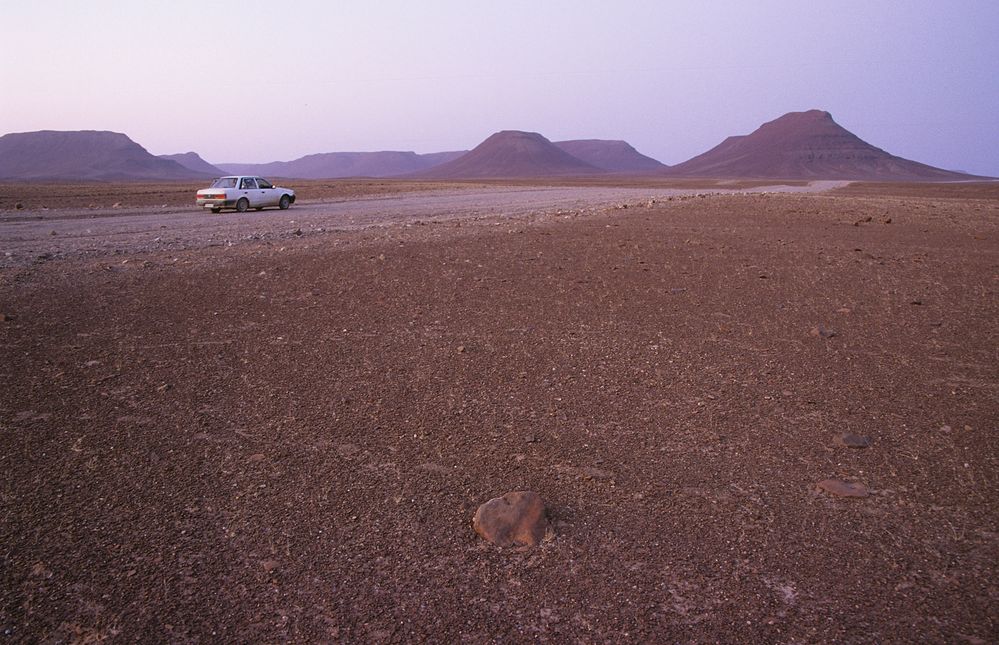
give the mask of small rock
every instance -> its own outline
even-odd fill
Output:
[[[262,453],[256,453],[248,456],[247,459],[250,462],[259,462],[265,460],[265,455]]]
[[[951,433],[953,429],[950,425],[942,425],[944,426],[940,427],[940,431],[946,434]]]
[[[4,314],[0,314],[0,322],[10,322],[14,320],[13,316],[9,314],[3,313]]]
[[[457,352],[460,353],[464,353],[466,348],[465,347],[464,345],[459,345],[457,348]]]
[[[121,208],[121,203],[119,202],[114,202],[116,203],[112,204],[112,208],[115,209]]]
[[[50,231],[50,236],[54,236],[58,235],[57,231],[53,230]]]
[[[911,305],[921,305],[923,304],[921,300],[917,299],[915,299],[910,302]]]
[[[279,566],[279,562],[274,560],[265,560],[260,563],[265,572],[269,573],[275,571]]]
[[[871,443],[869,437],[848,433],[842,433],[836,437],[836,442],[840,445],[851,448],[861,449],[869,447]]]
[[[479,506],[473,519],[473,527],[477,534],[491,543],[501,547],[532,547],[553,536],[553,530],[549,521],[544,503],[538,494],[531,491],[514,491],[493,499]]]
[[[827,338],[831,338],[836,336],[839,334],[833,329],[827,328],[820,324],[810,330],[810,334],[815,337]]]
[[[165,392],[173,388],[172,387],[169,383],[164,383],[162,384],[156,388],[158,392]]]
[[[540,441],[537,436],[538,435],[532,434],[528,434],[525,440],[526,443],[536,443]]]
[[[297,228],[294,232],[293,230],[293,234],[297,236],[302,236],[303,232],[302,232],[301,228]]]
[[[833,495],[841,497],[848,497],[863,498],[869,496],[869,490],[863,484],[836,479],[827,479],[816,484],[817,489],[825,491]]]
[[[15,210],[23,210],[25,207],[23,203],[21,202],[16,202],[14,206]]]

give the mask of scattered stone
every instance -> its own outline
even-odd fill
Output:
[[[112,208],[115,209],[121,208],[121,206],[122,206],[120,202],[114,202],[116,203],[112,204]]]
[[[449,469],[442,465],[431,462],[426,462],[417,466],[417,469],[425,472],[446,475],[450,473]]]
[[[297,228],[294,232],[293,230],[293,234],[297,236],[302,236],[303,234],[301,228]]]
[[[260,563],[265,572],[270,573],[277,569],[280,563],[275,560],[265,560]]]
[[[467,350],[466,349],[464,345],[459,345],[457,348],[457,352],[459,353],[463,353]]]
[[[883,222],[886,224],[891,224],[892,222],[892,218],[888,218]]]
[[[167,383],[162,384],[156,388],[158,392],[164,392],[168,391],[172,389],[172,385]]]
[[[543,540],[553,537],[553,530],[549,521],[544,503],[538,494],[532,491],[514,491],[493,499],[479,506],[473,519],[473,527],[477,534],[486,540],[500,547],[531,547],[537,545]]]
[[[861,449],[869,447],[871,445],[871,441],[869,437],[858,435],[851,433],[842,433],[836,437],[836,441],[839,445],[850,448]]]
[[[15,210],[23,210],[25,207],[23,203],[21,202],[16,202],[14,206]]]
[[[615,473],[611,471],[591,466],[578,467],[560,464],[555,466],[555,470],[560,474],[569,476],[588,481],[593,480],[604,480],[613,482],[615,478]]]
[[[838,332],[831,328],[827,328],[820,324],[810,330],[810,334],[815,337],[827,338],[831,338],[837,336]]]
[[[825,491],[835,496],[842,497],[846,497],[863,498],[869,496],[869,490],[863,484],[836,479],[827,479],[816,484],[817,489]]]
[[[944,426],[940,427],[940,431],[946,434],[950,434],[953,430],[951,426],[949,425],[942,425]]]
[[[31,572],[31,576],[46,579],[52,578],[54,574],[43,562],[36,562],[32,567]]]
[[[57,231],[55,230],[51,230],[50,232],[50,236],[54,236],[58,235]]]
[[[256,453],[248,456],[247,459],[250,462],[254,463],[263,461],[265,459],[265,455],[262,453]]]
[[[540,439],[534,434],[528,434],[525,440],[526,443],[536,443],[540,441]]]
[[[335,447],[340,456],[344,458],[350,458],[352,457],[361,451],[361,448],[354,444],[347,443],[343,444],[340,444]]]

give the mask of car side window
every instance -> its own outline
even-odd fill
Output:
[[[261,178],[256,178],[257,184],[260,189],[272,189],[273,185],[266,180]]]
[[[254,179],[250,178],[242,178],[240,189],[256,189],[256,184]]]

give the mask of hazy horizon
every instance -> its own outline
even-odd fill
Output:
[[[839,124],[870,143],[896,155],[943,168],[999,177],[998,6],[991,2],[909,2],[904,5],[847,1],[830,6],[771,1],[734,6],[724,2],[566,2],[475,4],[444,1],[424,3],[287,2],[278,7],[262,2],[130,4],[105,0],[89,3],[43,2],[6,7],[0,49],[7,64],[0,71],[0,134],[39,130],[110,130],[124,133],[156,155],[195,151],[211,163],[261,163],[337,151],[410,150],[423,153],[470,149],[499,129],[537,131],[554,141],[585,138],[622,139],[665,164],[679,163],[792,110],[827,109]]]

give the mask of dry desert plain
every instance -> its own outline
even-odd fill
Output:
[[[0,629],[10,642],[946,642],[989,643],[999,639],[999,361],[999,189],[996,184],[785,186],[780,194],[758,184],[601,181],[515,184],[300,183],[301,202],[288,211],[206,216],[189,204],[193,186],[0,186],[0,502]],[[477,505],[511,490],[534,490],[546,501],[556,537],[530,550],[499,549],[481,540],[470,527]],[[830,478],[863,485],[867,497],[838,497],[815,486]],[[866,449],[843,446],[843,433],[867,437]]]

